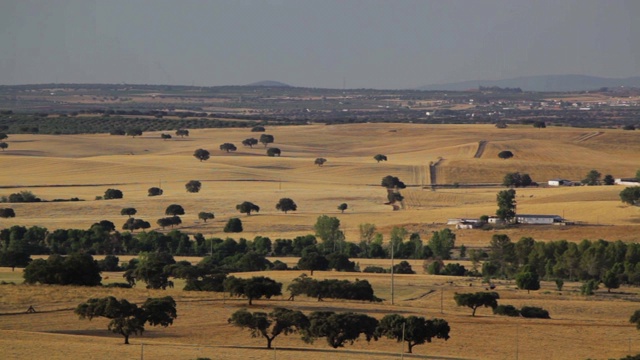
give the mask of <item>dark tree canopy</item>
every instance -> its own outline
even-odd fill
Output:
[[[327,270],[329,266],[329,260],[324,256],[316,252],[310,252],[302,255],[297,263],[299,270],[309,270],[311,273],[312,277],[315,270]]]
[[[380,185],[388,189],[402,189],[406,188],[406,185],[396,177],[389,175],[383,178]]]
[[[373,157],[378,163],[382,161],[386,161],[388,160],[387,156],[386,156],[382,154],[378,154]]]
[[[163,140],[171,139],[173,137],[170,134],[163,133],[162,132],[161,137]]]
[[[596,170],[594,169],[593,169],[588,172],[586,176],[582,181],[582,183],[589,186],[600,185],[600,179],[602,174]]]
[[[140,136],[143,134],[142,129],[138,128],[131,128],[126,130],[126,135],[128,136],[137,137],[135,136]]]
[[[297,206],[295,202],[292,199],[288,198],[281,198],[275,207],[278,210],[285,212],[285,214],[289,211],[295,211],[297,210]]]
[[[184,209],[181,205],[176,204],[172,204],[168,206],[165,211],[165,215],[169,215],[174,216],[179,215],[183,215],[185,214],[185,210]]]
[[[283,308],[276,308],[268,314],[263,312],[257,312],[251,313],[244,309],[234,312],[228,322],[233,325],[243,328],[248,328],[251,332],[252,337],[264,337],[267,341],[267,348],[271,349],[273,340],[280,334],[288,335],[302,331],[309,327],[309,319],[301,312]]]
[[[201,212],[198,214],[198,218],[202,220],[206,223],[207,220],[214,219],[214,213],[210,212]]]
[[[151,227],[151,226],[148,222],[141,219],[136,219],[131,217],[127,219],[127,220],[123,226],[123,230],[127,230],[134,231],[140,229],[147,229]]]
[[[242,222],[239,218],[230,218],[226,224],[223,230],[226,233],[239,233],[243,231],[243,227]]]
[[[498,208],[495,214],[503,221],[511,221],[515,217],[516,213],[516,199],[515,201],[516,191],[513,189],[499,191],[497,195],[497,202]]]
[[[446,320],[440,319],[434,319],[428,320],[422,317],[410,316],[406,318],[397,314],[390,314],[381,319],[378,326],[378,332],[380,336],[385,336],[389,338],[394,339],[399,342],[406,341],[408,346],[408,353],[412,353],[412,350],[415,345],[420,345],[426,342],[430,343],[433,338],[448,340],[450,328]]]
[[[185,184],[185,189],[186,187],[187,192],[192,193],[198,193],[200,190],[202,185],[200,181],[194,180],[190,180],[189,182]]]
[[[347,342],[353,344],[362,334],[368,342],[373,339],[377,341],[378,335],[376,331],[378,326],[378,320],[365,314],[351,313],[336,313],[329,311],[320,311],[309,314],[310,325],[304,337],[305,341],[310,342],[317,338],[325,337],[329,345],[334,348],[343,347]]]
[[[527,290],[528,294],[532,290],[540,290],[540,282],[538,274],[532,269],[528,266],[525,266],[516,276],[516,284],[519,289]]]
[[[137,210],[134,208],[123,208],[120,213],[122,215],[126,215],[129,217],[131,217],[137,213]]]
[[[253,212],[258,212],[260,211],[260,207],[248,201],[245,201],[240,204],[236,204],[236,209],[241,213],[243,213],[249,215]]]
[[[607,174],[603,179],[603,184],[608,186],[613,185],[615,184],[615,180],[613,176],[611,174]]]
[[[623,203],[626,203],[630,205],[640,205],[640,186],[635,186],[633,187],[628,187],[621,191],[619,195]]]
[[[148,196],[159,196],[163,194],[163,190],[161,188],[157,187],[152,187],[148,189]]]
[[[316,158],[314,162],[314,164],[319,166],[321,167],[326,163],[327,159],[323,158]]]
[[[146,323],[152,326],[159,326],[167,327],[172,324],[177,317],[176,304],[172,297],[169,296],[161,298],[148,298],[141,307],[129,302],[125,299],[119,300],[112,296],[102,298],[95,298],[89,299],[86,303],[80,304],[76,307],[75,312],[82,319],[88,318],[90,320],[96,317],[104,317],[112,320],[107,325],[109,330],[124,337],[124,343],[129,345],[129,339],[130,335],[134,335],[142,334]]]
[[[506,151],[501,151],[498,155],[499,158],[504,159],[508,159],[513,157],[514,155],[511,151],[505,150]]]
[[[341,211],[341,213],[345,213],[343,212],[348,209],[348,204],[346,203],[340,203],[342,204],[338,205],[337,209]]]
[[[142,280],[147,284],[147,288],[154,289],[164,289],[170,284],[168,279],[170,275],[168,266],[176,263],[172,255],[166,252],[151,252],[149,253],[141,253],[139,256],[139,264],[127,274],[137,280]],[[125,278],[127,275],[125,272]]]
[[[250,306],[253,300],[257,300],[263,297],[269,299],[274,296],[282,295],[282,283],[277,282],[267,277],[262,276],[245,279],[237,278],[233,276],[229,276],[224,282],[224,287],[225,291],[230,293],[230,296],[244,297],[248,299]]]
[[[12,218],[16,216],[15,213],[14,209],[10,208],[0,208],[0,218]]]
[[[258,140],[254,138],[248,138],[242,141],[242,143],[243,146],[248,146],[252,148],[252,147],[258,143]]]
[[[472,309],[472,316],[475,316],[476,309],[482,306],[494,308],[498,305],[497,301],[499,297],[498,293],[494,292],[479,292],[475,293],[463,293],[461,294],[457,293],[453,296],[455,301],[458,306],[464,306],[468,307]]]
[[[529,174],[521,174],[518,172],[513,173],[507,173],[504,178],[502,185],[508,187],[525,187],[530,186],[533,182]]]
[[[38,259],[30,263],[24,270],[23,276],[26,284],[33,284],[37,283],[46,284],[72,285],[87,286],[95,286],[100,285],[102,279],[100,275],[100,268],[98,264],[91,255],[77,253],[64,257],[57,255],[51,255],[46,260],[42,259]]]
[[[543,121],[536,121],[533,123],[533,127],[536,128],[546,128],[546,123]]]
[[[5,142],[0,142],[0,149],[2,149],[2,151],[3,151],[9,147],[9,145]]]
[[[195,157],[202,162],[204,160],[208,160],[210,157],[210,152],[204,149],[196,149],[193,155]]]
[[[264,126],[254,126],[251,130],[251,132],[264,132],[265,130]]]
[[[265,147],[269,144],[274,142],[274,137],[273,135],[265,134],[261,134],[260,139],[259,137],[259,142],[263,144]]]
[[[106,200],[115,199],[119,199],[123,198],[123,192],[117,189],[112,189],[110,188],[105,191],[103,198]]]
[[[281,154],[281,150],[278,148],[270,148],[268,149],[267,150],[267,156],[272,157],[278,156],[278,158]]]
[[[235,145],[231,143],[224,143],[219,146],[220,150],[225,151],[228,153],[234,151],[238,150],[237,149]]]
[[[185,129],[177,129],[175,133],[176,136],[179,136],[183,138],[185,136],[189,137],[189,130]]]

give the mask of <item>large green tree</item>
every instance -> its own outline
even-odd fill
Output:
[[[248,146],[252,148],[252,146],[257,144],[258,142],[258,140],[254,138],[248,138],[242,141],[242,143],[243,146]]]
[[[329,260],[323,255],[316,252],[309,252],[300,257],[297,265],[300,270],[309,270],[311,273],[312,277],[314,270],[327,270],[329,266]]]
[[[202,185],[200,181],[194,180],[190,180],[189,182],[185,184],[185,189],[186,187],[187,192],[192,193],[198,193],[200,190]]]
[[[30,284],[40,283],[45,284],[72,285],[85,286],[95,286],[100,285],[102,279],[100,275],[101,270],[98,264],[91,255],[76,253],[65,257],[58,255],[50,255],[46,260],[42,259],[38,259],[31,262],[25,269],[23,275],[25,283]]]
[[[249,216],[252,212],[258,212],[260,211],[260,207],[251,202],[247,201],[245,201],[240,204],[236,205],[236,209],[241,213],[245,213]]]
[[[144,281],[149,289],[164,289],[171,284],[169,282],[169,277],[171,274],[168,265],[172,265],[176,263],[172,255],[166,252],[152,252],[148,253],[141,253],[139,256],[139,262],[136,267],[125,272],[124,277],[131,278]]]
[[[593,168],[592,170],[590,170],[582,181],[582,183],[590,186],[599,185],[602,174]]]
[[[263,144],[265,147],[266,148],[268,144],[273,143],[274,141],[274,137],[273,135],[265,134],[261,134],[260,139],[259,137],[259,142]]]
[[[169,296],[160,298],[148,298],[141,307],[124,299],[118,300],[114,296],[110,296],[103,298],[91,298],[86,302],[78,305],[74,312],[82,319],[88,318],[90,320],[96,317],[104,317],[111,320],[108,325],[109,330],[124,337],[124,344],[129,344],[129,337],[134,334],[142,334],[146,323],[152,326],[159,326],[167,327],[172,324],[177,317],[176,304],[172,297]]]
[[[323,247],[326,252],[334,252],[345,239],[345,236],[342,230],[340,230],[340,220],[336,217],[330,217],[326,215],[320,215],[317,219],[314,225],[315,234],[323,241]]]
[[[426,342],[430,343],[433,338],[448,340],[450,328],[446,320],[440,319],[432,319],[428,320],[423,317],[409,316],[406,318],[397,314],[390,314],[382,318],[379,323],[377,330],[380,336],[385,336],[389,338],[394,339],[399,342],[403,341],[407,342],[408,348],[408,353],[412,353],[412,350],[415,345],[420,345]]]
[[[230,276],[225,279],[223,285],[226,292],[229,292],[230,296],[244,297],[248,299],[249,305],[252,305],[252,301],[264,297],[268,299],[274,296],[282,295],[282,283],[276,282],[275,280],[262,276],[245,279],[237,278],[233,276]]]
[[[453,296],[455,301],[458,306],[464,306],[468,307],[472,309],[472,316],[476,316],[475,315],[477,308],[484,306],[494,308],[498,305],[499,294],[495,292],[478,292],[474,293],[457,293]]]
[[[220,150],[224,151],[228,153],[234,151],[238,150],[237,149],[235,145],[231,143],[224,143],[219,146]]]
[[[622,190],[619,195],[623,203],[626,203],[630,205],[640,205],[640,186],[635,186],[633,187],[628,187]]]
[[[528,266],[524,266],[516,276],[516,284],[519,289],[527,290],[528,294],[532,290],[540,290],[540,282],[538,274],[532,269]]]
[[[281,334],[286,335],[292,334],[307,329],[309,325],[309,319],[301,312],[283,308],[275,308],[272,312],[268,313],[262,312],[257,312],[251,313],[245,309],[234,312],[228,322],[233,325],[250,330],[252,337],[264,337],[267,341],[267,348],[271,349],[273,340]]]
[[[278,202],[275,207],[278,210],[285,212],[285,214],[289,211],[295,211],[297,210],[297,206],[295,202],[292,199],[288,198],[281,198]]]
[[[386,156],[382,154],[376,154],[373,158],[379,163],[381,161],[386,161],[388,160],[387,156]]]
[[[348,312],[346,313],[336,313],[329,311],[312,312],[309,316],[310,326],[305,332],[304,340],[310,342],[317,338],[325,337],[329,345],[335,348],[342,347],[348,342],[352,345],[362,334],[368,342],[372,339],[377,340],[378,338],[376,331],[378,324],[378,320],[368,315]]]
[[[192,155],[202,162],[203,160],[207,160],[210,158],[210,154],[209,151],[200,148],[200,149],[195,150],[194,154]]]
[[[165,215],[175,216],[179,215],[183,215],[185,214],[185,210],[184,209],[181,205],[176,204],[172,204],[168,206],[165,211]]]
[[[433,233],[428,245],[433,253],[434,257],[445,260],[450,259],[450,254],[455,245],[456,235],[450,229],[446,228],[439,231]]]
[[[516,191],[513,189],[499,191],[497,195],[497,202],[498,208],[496,214],[502,221],[509,222],[515,217],[516,213],[516,199],[515,201]]]

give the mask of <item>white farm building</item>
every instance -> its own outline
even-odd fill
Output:
[[[537,224],[544,225],[544,224],[548,225],[556,223],[563,223],[564,219],[558,215],[524,215],[518,214],[515,218],[515,222],[522,224]]]

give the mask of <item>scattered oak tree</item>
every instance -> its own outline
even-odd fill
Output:
[[[303,331],[309,327],[309,319],[301,312],[283,308],[276,308],[268,314],[263,312],[257,312],[251,313],[245,309],[238,310],[232,314],[231,318],[228,319],[228,323],[243,328],[248,328],[251,332],[252,337],[264,337],[267,341],[267,348],[271,349],[273,340],[281,334],[287,335]]]
[[[204,160],[208,160],[210,157],[210,152],[204,149],[198,149],[194,152],[193,156],[197,158],[201,162]]]
[[[601,173],[594,169],[593,169],[588,172],[586,176],[581,182],[586,185],[591,186],[599,185],[600,183]]]
[[[243,231],[242,221],[238,218],[230,218],[226,224],[223,230],[226,233],[239,233]]]
[[[386,161],[388,160],[387,156],[386,156],[382,154],[378,154],[373,157],[378,163],[382,161]]]
[[[141,129],[139,128],[131,128],[126,130],[126,134],[127,136],[131,136],[134,138],[137,136],[141,136],[143,133]]]
[[[206,224],[207,220],[214,219],[214,213],[210,212],[201,212],[198,214],[198,218],[202,220],[203,220]]]
[[[252,300],[257,300],[263,297],[269,299],[274,296],[282,295],[282,283],[277,282],[267,277],[262,276],[245,279],[237,278],[233,276],[230,276],[225,279],[223,284],[226,292],[229,292],[230,296],[244,297],[248,299],[249,303],[247,304],[252,305]]]
[[[309,252],[302,255],[299,260],[297,265],[300,270],[309,270],[312,277],[315,270],[327,270],[329,266],[329,260],[324,256],[316,252]]]
[[[123,224],[122,229],[125,230],[134,231],[140,229],[147,229],[151,227],[150,223],[141,219],[129,218],[128,218],[126,222]]]
[[[316,158],[314,162],[314,164],[319,166],[322,167],[327,160],[324,158]]]
[[[2,149],[2,151],[3,151],[9,147],[9,145],[5,142],[0,142],[0,149]]]
[[[196,180],[192,180],[185,184],[185,187],[188,193],[197,193],[200,191],[201,187],[201,182]]]
[[[104,194],[103,198],[106,200],[115,199],[122,199],[123,197],[123,192],[117,189],[107,189]]]
[[[412,353],[412,348],[416,345],[420,345],[426,342],[430,343],[433,338],[448,340],[450,328],[447,321],[440,319],[434,319],[428,320],[422,317],[410,316],[406,318],[397,314],[390,314],[382,318],[379,323],[377,330],[380,336],[385,336],[391,339],[395,339],[397,342],[406,341],[408,346],[408,353]]]
[[[609,174],[607,174],[603,179],[603,184],[608,186],[613,185],[615,184],[615,180],[613,176]]]
[[[499,158],[504,159],[508,159],[513,157],[514,155],[511,151],[505,150],[506,151],[501,151],[498,155]]]
[[[341,203],[343,204],[338,205],[337,209],[341,211],[341,213],[344,213],[345,209],[346,211],[348,207],[348,204],[346,203]]]
[[[244,201],[243,203],[239,204],[236,205],[236,209],[241,213],[247,214],[248,216],[253,212],[258,212],[260,211],[260,207],[252,203],[253,202]]]
[[[15,213],[14,209],[10,208],[0,208],[0,218],[12,218],[16,216]]]
[[[527,264],[516,276],[516,284],[519,289],[527,290],[528,294],[532,290],[540,290],[540,282],[538,274]]]
[[[175,216],[178,215],[183,215],[185,214],[185,210],[184,209],[181,205],[176,204],[172,204],[168,206],[165,211],[165,215]]]
[[[137,213],[137,210],[134,208],[123,208],[120,213],[122,215],[126,215],[130,218]]]
[[[184,136],[189,136],[189,130],[185,129],[177,129],[175,133],[176,136],[181,136],[179,137],[184,138]]]
[[[334,348],[343,347],[348,341],[351,345],[363,334],[367,342],[378,339],[378,335],[376,331],[378,326],[378,320],[365,314],[351,313],[336,313],[329,311],[319,311],[309,314],[309,320],[310,324],[303,337],[304,341],[311,342],[316,338],[325,337],[329,345]]]
[[[157,187],[152,187],[148,189],[148,196],[159,196],[163,194],[163,190],[161,188]]]
[[[265,130],[266,129],[262,126],[254,126],[251,130],[251,132],[264,132]]]
[[[152,326],[159,326],[167,327],[172,324],[177,317],[176,304],[172,297],[169,296],[161,298],[148,298],[141,307],[129,302],[125,299],[119,300],[112,296],[102,298],[93,298],[84,303],[77,306],[74,312],[82,319],[88,318],[90,320],[96,317],[104,317],[112,320],[108,323],[108,330],[117,334],[121,334],[124,338],[124,344],[129,344],[129,337],[134,334],[142,334],[146,323]]]
[[[272,157],[279,156],[277,157],[281,156],[281,150],[278,148],[270,148],[268,149],[267,150],[267,156]]]
[[[231,143],[224,143],[219,146],[220,150],[225,151],[228,153],[234,151],[238,150],[237,149],[235,145]]]
[[[457,293],[453,296],[455,301],[458,306],[464,306],[468,307],[472,309],[472,316],[476,316],[475,315],[477,308],[484,306],[485,307],[491,307],[492,309],[498,306],[497,300],[499,299],[499,294],[495,292],[479,292],[475,293]]]
[[[297,206],[295,202],[292,199],[288,198],[281,198],[275,207],[278,210],[285,212],[285,214],[289,211],[295,211],[297,210]]]
[[[260,139],[259,137],[259,142],[263,144],[265,147],[266,148],[268,144],[273,143],[274,141],[274,137],[273,135],[265,134],[261,134]]]
[[[167,139],[171,139],[173,137],[169,134],[162,133],[161,136],[162,139],[166,141]]]
[[[252,147],[258,143],[258,140],[254,138],[248,138],[242,141],[242,143],[243,146],[248,146],[252,148]]]
[[[619,195],[623,203],[626,203],[630,205],[640,205],[640,186],[635,186],[633,187],[628,187],[621,191]]]

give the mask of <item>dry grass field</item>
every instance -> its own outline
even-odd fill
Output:
[[[498,188],[423,189],[421,185],[429,185],[428,164],[442,159],[437,168],[437,183],[500,183],[506,172],[521,171],[540,183],[559,177],[580,181],[591,168],[616,177],[632,177],[640,166],[640,132],[600,129],[510,127],[501,130],[489,125],[436,125],[362,124],[333,126],[319,125],[267,127],[283,156],[268,158],[263,146],[242,147],[241,140],[261,135],[245,129],[192,130],[189,137],[161,141],[159,133],[147,133],[137,138],[103,135],[10,135],[8,149],[0,154],[0,196],[27,189],[45,200],[78,197],[87,201],[10,204],[18,217],[0,220],[0,228],[18,225],[58,228],[86,228],[103,218],[121,226],[127,218],[119,213],[124,206],[137,208],[137,216],[154,224],[169,204],[181,204],[186,211],[180,231],[226,238],[222,230],[228,218],[239,216],[234,205],[248,200],[262,207],[260,213],[241,217],[245,230],[240,236],[250,239],[257,235],[283,239],[311,233],[317,216],[324,214],[338,217],[349,241],[358,241],[358,224],[373,222],[386,237],[393,226],[403,226],[427,239],[432,231],[442,229],[448,218],[493,215]],[[86,358],[139,358],[142,349],[145,357],[155,359],[194,359],[199,356],[215,359],[326,359],[399,358],[399,344],[386,339],[368,344],[362,341],[335,352],[321,340],[309,346],[295,336],[276,338],[277,352],[262,350],[263,341],[227,324],[226,319],[246,301],[223,298],[223,294],[194,294],[175,289],[163,291],[68,288],[49,286],[0,285],[0,313],[19,313],[33,303],[40,313],[0,316],[0,357],[10,359],[45,358],[51,359]],[[557,359],[614,358],[640,352],[639,333],[627,322],[639,299],[637,288],[622,288],[610,295],[604,290],[588,300],[577,294],[578,284],[567,284],[560,294],[552,283],[544,283],[542,290],[527,294],[508,281],[497,285],[504,304],[541,306],[550,311],[552,320],[513,319],[495,316],[482,308],[475,317],[452,301],[454,292],[483,290],[479,280],[418,275],[396,277],[396,305],[390,305],[389,276],[367,274],[378,296],[388,300],[381,304],[305,299],[287,302],[286,297],[257,301],[252,309],[286,306],[307,312],[320,309],[357,310],[381,317],[392,311],[445,318],[451,325],[451,339],[414,348],[416,355],[443,358],[488,359]],[[539,240],[619,239],[631,242],[640,241],[640,209],[621,204],[618,196],[622,186],[517,189],[519,213],[557,214],[579,224],[575,226],[521,227],[500,231],[515,240],[527,235]],[[121,345],[122,339],[107,332],[105,320],[81,321],[69,310],[90,297],[112,295],[138,301],[168,293],[178,300],[179,319],[168,329],[150,328],[143,337],[133,337],[131,346]],[[406,209],[395,211],[385,204],[386,194],[379,181],[386,175],[397,176],[410,186],[403,191]],[[485,246],[497,231],[457,230],[456,245]],[[274,208],[281,197],[290,197],[298,204],[298,211],[284,214]],[[125,199],[104,201],[93,200],[109,188],[122,189]],[[291,271],[268,273],[286,284],[300,273]],[[210,150],[211,159],[199,163],[192,155],[197,147]],[[186,193],[184,184],[191,180],[202,181],[202,190],[195,194]],[[317,277],[363,278],[365,274],[317,273]],[[20,273],[0,272],[0,280],[21,282]],[[227,154],[217,149],[224,142],[235,143],[239,151]],[[196,219],[199,211],[215,212],[215,219],[204,223]],[[164,191],[164,196],[147,197],[147,189],[159,185]],[[508,160],[498,159],[497,153],[509,148],[516,156]],[[480,139],[488,142],[482,157],[474,158]],[[387,154],[389,162],[376,163],[373,154]],[[322,168],[313,164],[318,156],[329,160]],[[343,215],[335,208],[344,201],[350,206]],[[381,260],[359,260],[363,266]],[[119,274],[108,274],[110,281],[119,280]],[[411,264],[421,273],[422,261]]]

